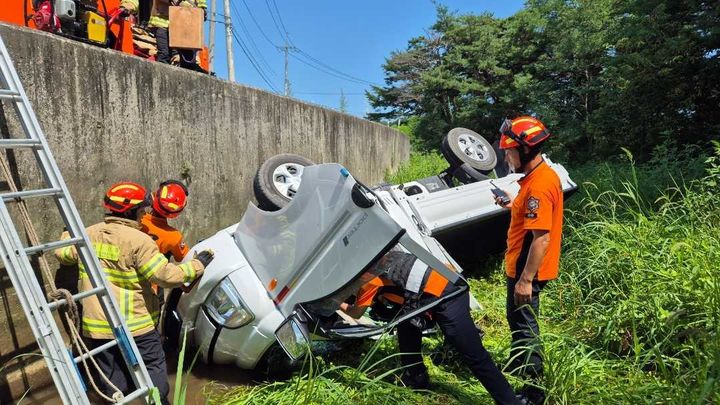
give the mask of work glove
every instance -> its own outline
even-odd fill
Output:
[[[205,268],[209,265],[209,264],[214,258],[214,253],[211,249],[207,249],[195,254],[194,259],[196,259],[202,263]]]

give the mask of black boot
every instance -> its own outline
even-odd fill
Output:
[[[414,389],[428,389],[430,385],[429,376],[425,370],[421,371],[415,371],[405,370],[402,375],[400,380],[406,387]]]

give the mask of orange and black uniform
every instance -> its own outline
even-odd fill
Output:
[[[519,403],[511,387],[484,347],[477,329],[470,314],[469,292],[465,291],[443,301],[430,309],[428,313],[441,329],[447,342],[454,346],[462,356],[466,364],[498,404],[515,404]],[[397,332],[401,363],[403,367],[403,382],[415,388],[426,388],[428,384],[427,370],[422,360],[422,329],[409,320],[398,323]],[[370,306],[377,295],[381,295],[385,298],[396,303],[405,298],[395,293],[403,290],[385,277],[376,277],[358,290],[355,306]],[[421,286],[420,306],[425,305],[430,300],[434,300],[457,291],[458,287],[430,268],[426,269]],[[413,262],[406,262],[402,265],[412,266]]]
[[[507,318],[512,334],[512,346],[510,358],[515,360],[508,369],[526,372],[531,376],[536,376],[542,373],[542,360],[539,345],[533,345],[539,332],[536,316],[539,312],[540,294],[546,282],[557,278],[558,274],[563,218],[563,193],[560,180],[555,171],[543,161],[519,181],[520,190],[511,206],[511,223],[508,231],[507,248],[505,259],[507,282]],[[525,267],[533,237],[533,230],[549,231],[550,242],[532,285],[533,292],[530,307],[524,305],[519,307],[514,304],[515,286]]]

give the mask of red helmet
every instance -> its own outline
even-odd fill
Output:
[[[103,206],[112,212],[119,213],[124,213],[132,209],[138,208],[142,206],[146,206],[150,204],[150,197],[145,188],[137,183],[129,182],[122,182],[112,185],[106,193],[103,202]]]
[[[187,187],[181,182],[174,180],[169,180],[160,184],[157,190],[152,195],[152,207],[155,212],[167,218],[175,218],[182,212],[186,205],[189,194]]]
[[[523,116],[511,120],[505,119],[500,129],[501,136],[499,145],[501,149],[509,149],[518,147],[521,145],[532,147],[536,145],[550,137],[550,133],[541,121],[529,116]]]

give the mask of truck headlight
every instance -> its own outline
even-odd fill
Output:
[[[226,277],[213,289],[204,304],[204,307],[209,316],[219,324],[230,329],[238,328],[247,324],[255,318],[252,312],[248,309],[230,280]]]

